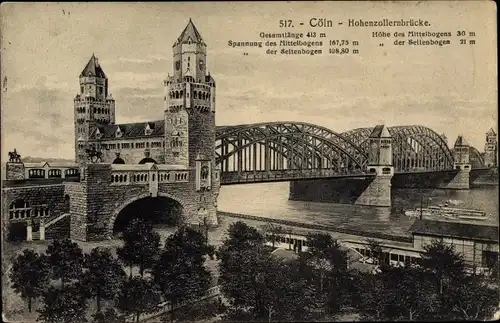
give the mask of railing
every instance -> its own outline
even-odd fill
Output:
[[[350,177],[371,176],[375,176],[372,174],[360,171],[354,171],[349,173],[336,171],[328,169],[305,169],[303,170],[282,170],[260,171],[244,171],[240,172],[236,171],[225,172],[221,171],[221,180],[222,184],[248,183],[253,182],[260,182],[283,181],[298,179],[313,179],[318,178],[341,177]]]
[[[299,227],[309,229],[328,231],[341,233],[364,237],[375,238],[386,240],[390,240],[408,243],[413,243],[412,237],[408,236],[399,236],[374,232],[370,232],[351,229],[335,227],[336,226],[321,225],[298,222],[286,220],[255,216],[218,211],[218,215],[226,216],[231,217],[258,221],[263,222],[270,222],[285,225]]]
[[[48,221],[44,224],[45,228],[47,228],[51,226],[64,218],[70,215],[69,213],[65,213],[58,216],[53,217]]]
[[[63,184],[66,182],[80,182],[80,177],[76,178],[55,178],[47,179],[43,178],[43,179],[34,178],[19,180],[3,180],[2,182],[3,188],[21,187],[28,186],[37,186],[52,185]]]
[[[152,319],[170,311],[171,309],[169,306],[171,302],[163,302],[157,305],[157,309],[149,313],[141,314],[138,321],[142,321]],[[181,303],[174,306],[174,310],[180,308],[189,304],[193,304],[209,298],[214,297],[220,294],[220,286],[215,286],[209,289],[208,289],[204,296],[197,299]],[[133,314],[126,317],[126,322],[135,322],[136,315]]]
[[[147,184],[151,182],[166,183],[189,182],[189,171],[179,171],[175,170],[167,171],[119,171],[113,171],[111,174],[110,181],[112,185]]]

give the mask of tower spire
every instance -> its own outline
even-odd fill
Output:
[[[203,40],[200,33],[198,31],[193,22],[191,18],[189,18],[189,21],[174,45],[189,43],[195,43],[204,44]]]

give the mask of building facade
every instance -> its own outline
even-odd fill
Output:
[[[4,183],[2,201],[4,227],[14,228],[21,240],[38,240],[67,237],[77,240],[99,240],[111,238],[116,220],[131,204],[153,198],[168,200],[173,208],[156,210],[168,217],[173,211],[187,225],[217,225],[217,201],[220,185],[220,174],[215,162],[215,81],[206,71],[207,46],[191,19],[173,45],[173,75],[164,79],[165,93],[162,119],[140,123],[122,124],[116,123],[115,101],[110,92],[107,76],[94,54],[79,76],[80,88],[74,100],[75,150],[75,165],[62,165],[51,163],[32,164],[23,162],[14,150],[6,167],[7,179]]]
[[[191,20],[173,45],[173,75],[169,75],[164,81],[164,113],[163,118],[146,122],[122,124],[116,123],[115,101],[108,87],[108,79],[94,54],[80,74],[80,91],[74,100],[75,146],[75,157],[77,164],[87,158],[87,149],[100,151],[102,162],[121,164],[136,164],[150,162],[158,164],[168,164],[194,166],[199,157],[215,162],[215,81],[207,71],[207,45]]]

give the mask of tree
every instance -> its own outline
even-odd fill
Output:
[[[75,243],[68,239],[65,239],[61,241],[56,240],[50,245],[48,247],[46,252],[50,266],[52,270],[52,277],[55,279],[61,279],[62,286],[64,289],[66,281],[80,278],[82,273],[84,261],[83,252],[77,243]]]
[[[91,253],[85,255],[85,266],[87,270],[83,275],[83,286],[89,294],[96,297],[97,308],[97,312],[101,312],[101,299],[109,300],[114,298],[118,293],[123,285],[126,275],[121,265],[112,255],[110,250],[106,248],[93,248]]]
[[[249,315],[253,317],[253,310],[259,307],[259,300],[257,294],[258,290],[255,280],[256,276],[255,273],[260,271],[263,263],[270,254],[269,250],[264,248],[264,237],[254,228],[249,226],[243,222],[239,221],[230,225],[227,237],[217,251],[217,256],[219,260],[219,282],[222,292],[232,306],[231,314],[243,318]],[[250,306],[251,310],[247,310]]]
[[[125,265],[130,267],[130,277],[132,277],[132,267],[137,264],[141,276],[144,276],[145,270],[152,268],[158,256],[160,245],[160,237],[158,233],[154,231],[152,225],[139,219],[134,219],[126,229],[123,234],[124,246],[117,248],[117,254],[119,258]]]
[[[422,258],[422,266],[428,271],[434,275],[437,291],[441,296],[444,292],[445,284],[449,285],[455,283],[460,283],[460,281],[465,275],[465,264],[461,254],[456,253],[453,245],[446,245],[440,240],[435,240],[430,244],[425,246],[421,256]]]
[[[281,320],[299,319],[304,318],[307,311],[310,293],[307,292],[307,283],[303,278],[300,270],[294,261],[283,262],[272,256],[270,248],[265,248],[263,236],[254,228],[240,222],[234,224],[229,228],[228,237],[218,251],[220,275],[219,280],[222,292],[231,305],[229,315],[230,320],[238,319],[251,320],[264,320],[271,321],[276,319]]]
[[[213,248],[207,245],[206,239],[200,232],[186,227],[182,227],[166,240],[165,246],[152,270],[153,279],[161,291],[164,297],[170,304],[171,321],[173,322],[175,309],[177,305],[197,299],[205,294],[211,284],[211,275],[204,265],[205,255],[213,255]]]
[[[358,307],[363,321],[383,321],[387,320],[386,315],[388,308],[388,300],[390,296],[390,291],[386,287],[386,285],[379,275],[366,275],[363,286],[365,291],[362,295],[361,300],[362,300]]]
[[[453,286],[451,292],[451,300],[453,304],[451,313],[453,317],[447,317],[448,320],[483,321],[492,319],[493,315],[498,308],[498,305],[500,301],[498,290],[490,287],[483,278],[483,277],[468,277],[463,284]]]
[[[28,309],[31,314],[32,311],[32,299],[39,297],[48,285],[49,281],[50,272],[47,259],[45,255],[40,255],[32,250],[28,249],[25,249],[22,254],[18,255],[13,262],[10,277],[12,283],[12,287],[22,298],[28,302]]]
[[[135,315],[135,322],[139,322],[140,314],[147,313],[157,310],[157,306],[161,300],[161,295],[153,281],[140,277],[134,277],[131,279],[126,281],[117,300],[117,306],[120,310],[128,315]]]
[[[384,259],[384,255],[382,246],[379,242],[373,239],[367,239],[368,245],[368,249],[370,253],[370,257],[374,260],[375,264],[380,265],[385,265],[387,260],[388,259]]]
[[[307,317],[309,304],[312,300],[313,295],[308,287],[307,283],[300,275],[297,265],[294,260],[288,262],[284,262],[272,256],[266,258],[256,275],[255,279],[256,285],[256,297],[258,307],[255,307],[254,312],[256,319],[262,319],[266,318],[269,323],[273,320],[288,321],[302,320]]]
[[[92,323],[126,323],[126,321],[124,317],[119,315],[118,314],[116,310],[112,308],[108,308],[103,312],[96,312],[96,313],[92,315],[93,319]]]
[[[329,234],[317,233],[310,233],[307,237],[308,250],[300,254],[300,263],[304,273],[308,274],[310,282],[314,283],[317,287],[318,297],[322,298],[325,291],[325,280],[328,274],[333,270],[340,272],[346,270],[347,264],[347,255],[346,251],[342,249],[338,242],[332,238]]]
[[[59,323],[72,323],[87,322],[86,315],[87,304],[84,296],[78,288],[70,285],[63,289],[59,289],[51,287],[45,292],[43,294],[43,307],[37,310],[40,314],[38,320],[48,323],[58,322]]]
[[[386,300],[390,309],[386,316],[388,320],[395,320],[412,321],[416,320],[420,321],[430,319],[434,319],[427,314],[435,312],[436,307],[439,305],[433,285],[426,274],[422,269],[409,267],[393,268],[386,268],[379,276],[384,282],[387,293]]]
[[[267,224],[263,226],[263,231],[265,232],[266,238],[267,241],[271,242],[273,247],[275,247],[275,244],[280,241],[282,235],[285,231],[282,226],[277,225],[272,223],[267,223]]]
[[[229,226],[227,233],[227,237],[224,242],[225,248],[236,249],[246,249],[247,247],[258,246],[262,246],[265,241],[263,236],[256,228],[248,226],[247,224],[241,221],[237,221]]]
[[[343,250],[338,241],[332,238],[331,235],[322,233],[309,233],[307,236],[307,243],[308,249],[306,253],[305,252],[305,257],[311,258],[322,259],[327,259],[331,263],[332,267],[339,268],[347,268],[347,252]]]

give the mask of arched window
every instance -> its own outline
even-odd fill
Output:
[[[197,91],[194,91],[194,99],[197,99],[198,98],[198,94]]]
[[[16,200],[10,204],[9,209],[9,218],[12,219],[20,219],[28,217],[31,215],[31,208],[27,202],[22,199],[18,199]]]
[[[146,157],[142,159],[139,163],[139,164],[152,163],[157,164],[157,162],[153,159],[149,157]]]
[[[209,170],[208,166],[203,166],[201,169],[201,178],[203,179],[207,179],[209,174]]]
[[[118,157],[111,163],[116,164],[125,164],[125,162],[122,158]]]

